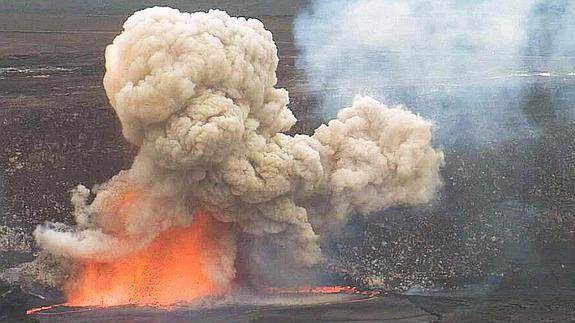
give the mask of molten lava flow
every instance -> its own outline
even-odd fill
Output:
[[[220,222],[207,214],[197,213],[189,227],[173,227],[163,232],[144,249],[121,259],[110,263],[87,262],[78,279],[69,285],[67,289],[68,301],[66,305],[73,306],[113,306],[131,304],[165,306],[181,302],[189,301],[202,296],[212,295],[223,292],[209,277],[206,271],[204,257],[209,248],[219,248],[219,236],[232,229],[231,225]]]
[[[57,305],[52,305],[44,306],[33,308],[26,310],[26,314],[28,315],[32,315],[39,312],[46,310],[48,310],[62,305],[64,304],[55,304]]]

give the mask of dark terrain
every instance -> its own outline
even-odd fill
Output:
[[[368,222],[357,216],[342,235],[342,239],[324,248],[330,259],[323,268],[338,278],[337,282],[395,292],[365,302],[297,307],[261,308],[233,308],[222,311],[127,314],[123,312],[69,317],[69,321],[106,320],[141,321],[188,321],[199,318],[226,321],[400,321],[407,322],[430,321],[518,321],[575,322],[575,130],[574,126],[575,77],[532,78],[507,84],[475,85],[455,93],[446,91],[428,95],[412,95],[409,87],[400,88],[402,102],[416,111],[421,105],[431,105],[448,113],[438,123],[437,144],[445,153],[446,164],[442,171],[445,184],[436,201],[429,206],[413,208],[396,208],[372,217]],[[30,234],[36,225],[49,221],[72,222],[69,191],[79,183],[89,186],[105,181],[122,169],[128,168],[136,150],[123,140],[118,122],[102,88],[104,47],[120,32],[123,21],[135,10],[153,5],[169,5],[188,11],[223,8],[231,14],[258,18],[272,31],[280,54],[279,85],[290,92],[291,107],[299,121],[292,131],[309,133],[325,119],[319,111],[319,94],[308,90],[304,73],[296,67],[297,48],[292,36],[292,21],[299,9],[310,1],[194,1],[127,1],[117,4],[112,1],[0,1],[0,264],[0,272],[21,262],[32,260],[35,250]],[[0,320],[10,321],[25,308],[50,303],[12,285],[0,284]],[[474,113],[498,116],[494,111],[503,107],[512,113],[500,126],[510,131],[499,137],[478,137],[475,130],[484,128],[473,117]],[[467,100],[465,91],[483,91],[490,100]],[[41,321],[62,321],[67,316],[36,315]],[[441,121],[458,123],[461,127],[442,127]]]

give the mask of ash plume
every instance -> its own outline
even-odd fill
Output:
[[[144,248],[160,234],[170,228],[190,226],[197,214],[206,213],[222,222],[232,224],[237,229],[214,232],[213,241],[219,247],[210,249],[204,264],[213,280],[224,287],[234,276],[238,233],[257,237],[281,247],[293,261],[303,265],[313,265],[321,260],[321,240],[336,236],[351,213],[369,214],[396,205],[425,203],[431,199],[441,183],[439,169],[443,162],[443,154],[431,147],[432,123],[400,106],[387,106],[369,97],[356,96],[351,106],[340,111],[335,119],[315,130],[313,135],[285,135],[297,120],[288,108],[289,98],[286,90],[276,88],[277,49],[270,34],[259,20],[231,17],[223,11],[183,13],[175,9],[154,7],[137,12],[125,22],[123,31],[106,50],[106,70],[104,85],[108,98],[121,123],[125,139],[141,148],[130,169],[121,172],[107,182],[90,190],[80,185],[74,191],[72,201],[75,208],[76,225],[48,224],[38,227],[34,235],[39,246],[56,256],[80,263],[88,260],[103,262],[114,261]]]

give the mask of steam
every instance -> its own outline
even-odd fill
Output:
[[[550,0],[471,1],[467,0],[392,0],[388,1],[368,0],[338,1],[316,0],[308,10],[303,10],[294,22],[295,38],[301,53],[297,63],[306,75],[309,89],[320,98],[324,114],[331,116],[335,114],[335,108],[359,92],[385,98],[387,102],[407,102],[412,109],[442,125],[437,137],[446,146],[455,134],[470,133],[474,140],[500,140],[519,135],[529,135],[529,119],[518,106],[516,97],[522,95],[516,90],[545,78],[572,78],[573,70],[564,70],[573,65],[571,56],[575,49],[571,36],[575,30],[572,20],[575,7],[570,1]]]
[[[215,10],[190,14],[173,9],[156,7],[137,12],[125,22],[123,31],[106,50],[106,70],[104,85],[107,95],[121,122],[125,139],[141,148],[131,167],[91,191],[80,185],[73,191],[76,227],[50,223],[36,229],[35,238],[39,245],[54,255],[79,262],[90,260],[105,262],[124,257],[145,247],[162,232],[172,227],[188,227],[198,212],[207,212],[220,221],[235,224],[243,233],[264,239],[286,250],[292,260],[303,265],[313,265],[321,260],[320,240],[336,234],[350,214],[356,212],[367,215],[394,205],[426,203],[431,199],[441,182],[438,172],[444,155],[431,147],[432,123],[398,106],[389,107],[369,97],[356,97],[351,106],[340,111],[335,119],[317,129],[312,136],[283,134],[297,121],[288,107],[288,91],[276,88],[277,49],[270,34],[259,20],[229,17],[225,12]],[[206,267],[221,285],[229,282],[235,274],[233,266],[236,255],[236,233],[214,232],[224,247],[208,257]]]
[[[380,1],[374,0],[356,0],[352,1],[315,1],[311,9],[300,14],[295,23],[296,39],[303,52],[301,63],[305,68],[312,87],[318,88],[330,83],[346,89],[351,85],[357,88],[389,86],[391,82],[412,85],[442,82],[473,82],[478,77],[501,70],[513,70],[518,64],[516,57],[527,42],[526,22],[535,0],[487,1],[463,1],[441,0],[437,1],[407,0]],[[329,66],[333,67],[333,73],[345,72],[334,79],[325,69]],[[372,68],[374,61],[382,64],[382,70],[376,70]],[[359,71],[368,73],[370,77],[359,74]]]
[[[531,68],[557,75],[572,73],[572,57],[575,52],[575,43],[572,36],[575,31],[575,25],[572,20],[575,16],[575,6],[571,1],[561,0],[541,0],[536,3],[531,10],[530,21],[527,31],[529,34],[529,39],[525,51],[528,56],[537,58],[528,62]]]

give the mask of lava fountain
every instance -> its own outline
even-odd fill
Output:
[[[69,306],[113,306],[129,304],[164,306],[190,301],[203,296],[215,295],[226,291],[214,283],[204,268],[211,248],[226,248],[217,237],[228,234],[233,230],[232,225],[220,222],[205,213],[197,214],[189,227],[173,227],[163,232],[144,249],[110,263],[89,262],[84,265],[78,278],[66,287]]]

